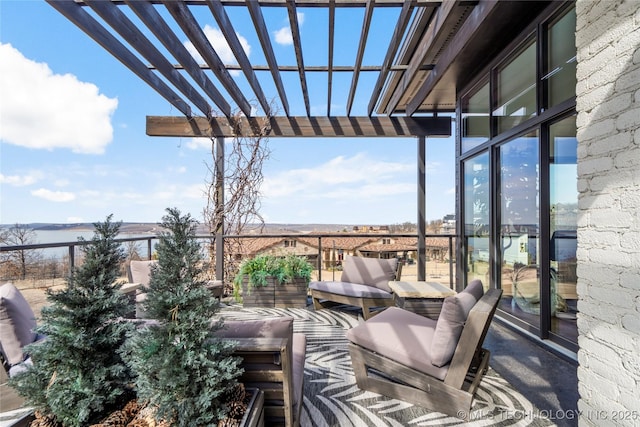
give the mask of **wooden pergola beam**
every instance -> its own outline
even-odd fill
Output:
[[[303,55],[299,25],[297,14],[297,9],[295,0],[287,0],[286,4],[288,13],[295,54],[298,66],[301,88],[306,111],[308,116],[310,116],[310,103],[306,77],[305,72],[304,59]]]
[[[268,137],[298,137],[302,138],[315,137],[331,138],[336,137],[447,137],[451,136],[451,117],[445,117],[362,116],[352,117],[341,116],[323,117],[308,117],[304,116],[290,117],[278,116],[269,119],[269,128]],[[267,118],[261,117],[241,118],[237,126],[232,127],[228,119],[224,118],[213,118],[209,120],[204,117],[196,117],[189,119],[184,117],[166,116],[147,116],[147,135],[152,136],[175,137],[219,137],[252,136],[258,134],[254,129],[261,129]]]
[[[358,50],[356,57],[355,69],[354,70],[350,89],[347,102],[347,115],[350,116],[358,82],[367,40],[374,8],[374,4],[373,0],[368,0],[366,6]]]
[[[220,0],[206,0],[209,8],[224,35],[227,42],[243,72],[249,84],[253,90],[257,99],[266,115],[272,114],[270,105],[265,96],[250,61],[226,12]]]
[[[72,1],[64,1],[45,0],[54,8],[78,27],[126,66],[140,78],[186,116],[191,116],[192,112],[191,107],[162,80],[157,76],[117,39],[83,9],[79,4]]]
[[[434,16],[422,37],[410,62],[408,70],[403,74],[401,79],[387,106],[387,111],[391,111],[395,110],[414,80],[416,79],[423,65],[432,61],[442,45],[445,43],[448,35],[448,29],[456,26],[465,10],[464,4],[468,3],[464,0],[456,0],[443,3],[441,7],[437,9]]]
[[[126,0],[126,3],[138,17],[153,33],[171,54],[180,62],[180,66],[172,65],[177,70],[182,69],[186,70],[193,80],[202,88],[204,92],[214,103],[225,116],[231,117],[232,113],[230,105],[192,56],[185,47],[154,6],[150,3],[137,0]]]
[[[262,12],[257,2],[248,1],[246,4],[255,28],[259,40],[263,49],[264,54],[268,64],[268,69],[271,73],[285,113],[288,117],[290,114],[289,105],[286,94],[273,48]]]
[[[225,67],[223,62],[211,45],[203,30],[185,3],[168,0],[162,0],[166,8],[190,40],[217,78],[245,115],[251,116],[251,106],[234,80]]]
[[[368,115],[371,116],[380,97],[385,82],[389,73],[392,69],[392,64],[396,54],[411,18],[412,17],[413,7],[411,0],[406,0],[403,5],[388,48],[377,80],[373,89],[368,107]]]

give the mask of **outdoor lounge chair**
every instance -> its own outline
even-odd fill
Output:
[[[157,264],[157,260],[132,260],[128,265],[127,274],[129,282],[124,284],[121,289],[123,293],[128,294],[135,306],[135,318],[145,318],[146,314],[143,310],[142,305],[146,298],[146,293],[141,289],[149,285],[152,267]],[[222,281],[214,280],[209,280],[206,286],[212,293],[214,297],[221,298],[223,294],[223,286]]]
[[[22,407],[25,400],[12,388],[7,384],[9,377],[21,372],[31,366],[31,360],[23,351],[23,347],[38,341],[45,337],[37,335],[34,331],[36,327],[36,319],[34,313],[25,298],[13,284],[5,283],[0,288],[0,358],[3,365],[0,369],[0,412],[10,411]]]
[[[481,281],[473,281],[463,292],[446,298],[440,316],[436,321],[397,307],[391,307],[374,317],[349,330],[346,337],[350,340],[349,349],[358,388],[409,402],[439,412],[467,420],[474,395],[489,364],[490,353],[482,345],[503,290],[493,289],[484,293]]]
[[[393,294],[387,282],[400,279],[402,264],[396,259],[384,259],[347,256],[344,261],[342,274],[340,282],[330,281],[314,281],[309,284],[312,299],[315,311],[341,304],[357,306],[362,309],[364,320],[368,319],[376,313],[370,310],[376,307],[389,307],[395,304]]]

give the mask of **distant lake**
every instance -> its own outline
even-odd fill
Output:
[[[88,241],[92,239],[94,235],[94,230],[81,230],[34,230],[35,236],[33,244],[61,243],[76,242],[81,237]],[[68,247],[58,247],[56,248],[38,249],[45,258],[60,258],[68,254]],[[149,237],[154,235],[149,233],[120,233],[117,238]],[[138,251],[141,256],[147,256],[147,241],[141,241],[136,243]],[[151,242],[154,247],[157,242],[157,239]],[[80,250],[76,246],[76,251]]]

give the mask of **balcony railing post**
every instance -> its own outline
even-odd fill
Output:
[[[70,246],[69,244],[69,272],[70,274],[73,270],[75,266],[75,257],[74,259],[75,251],[75,245],[71,244]]]
[[[451,235],[449,237],[449,271],[450,285],[450,289],[454,289],[454,277],[453,264],[452,260],[454,259],[453,246],[453,239]]]
[[[320,235],[318,238],[318,281],[322,281],[322,269],[323,265],[322,248],[322,238]]]

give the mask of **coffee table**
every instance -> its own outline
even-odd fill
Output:
[[[390,281],[388,286],[393,290],[396,303],[397,306],[408,310],[432,319],[437,320],[441,311],[442,305],[445,298],[456,294],[456,292],[441,284],[436,282],[416,281]]]

